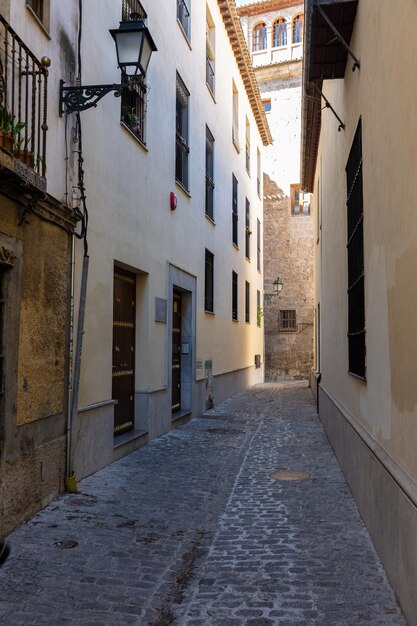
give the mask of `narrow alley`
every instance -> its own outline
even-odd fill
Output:
[[[15,626],[22,624],[124,625],[245,626],[283,625],[328,626],[356,625],[389,626],[406,624],[373,546],[320,424],[310,389],[297,385],[263,384],[253,387],[80,482],[80,494],[64,494],[9,536],[13,554],[0,572],[0,623]]]

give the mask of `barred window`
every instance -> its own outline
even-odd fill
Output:
[[[213,19],[207,5],[206,6],[206,82],[213,96],[215,92],[215,27]]]
[[[291,309],[289,310],[279,310],[279,330],[283,332],[293,332],[297,330],[296,314],[296,310]]]
[[[147,89],[146,84],[141,80],[139,80],[123,90],[121,98],[121,120],[130,131],[146,146],[145,126],[147,99]],[[127,79],[126,75],[122,74],[122,80],[127,84]]]
[[[238,276],[236,272],[232,271],[232,320],[237,321],[238,319]]]
[[[259,219],[257,219],[257,269],[260,273],[261,271],[261,224]]]
[[[147,15],[140,1],[138,0],[122,0],[122,21],[129,21],[132,14],[138,14],[141,20],[147,20]]]
[[[232,174],[232,243],[238,246],[238,182],[235,176]]]
[[[182,27],[187,39],[190,39],[190,29],[191,23],[190,8],[191,0],[177,0],[177,18]]]
[[[214,255],[210,251],[206,249],[205,252],[205,310],[210,312],[214,312]]]
[[[176,154],[175,173],[176,179],[187,191],[189,187],[189,165],[188,161],[190,150],[188,143],[189,125],[188,121],[189,111],[189,92],[179,74],[177,72],[176,103]]]
[[[205,212],[208,217],[213,220],[214,218],[214,190],[215,186],[214,181],[214,138],[207,126],[206,127],[206,168],[205,179],[206,185],[205,208]]]
[[[26,4],[30,7],[35,15],[47,30],[49,28],[50,0],[26,0]]]
[[[349,355],[349,372],[362,378],[366,377],[366,344],[364,276],[363,204],[362,155],[361,121],[359,121],[346,167],[347,189],[347,222],[348,226],[347,237],[348,269],[348,333]]]
[[[246,197],[245,208],[245,255],[248,260],[250,259],[250,238],[251,234],[250,225],[250,203],[248,199]]]
[[[287,24],[285,18],[279,18],[274,22],[273,27],[273,47],[278,47],[287,45]]]
[[[247,281],[245,281],[245,321],[246,323],[250,323],[250,283]]]

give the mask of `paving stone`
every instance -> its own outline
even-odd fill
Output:
[[[17,626],[21,624],[122,625],[155,626],[173,624],[180,626],[356,626],[406,626],[405,621],[318,419],[309,389],[265,383],[240,394],[79,483],[80,495],[65,494],[9,536],[13,554],[0,571],[0,623]],[[298,481],[281,481],[271,478],[272,473],[287,471],[307,472],[308,478]],[[72,549],[62,547],[67,539],[79,542]]]

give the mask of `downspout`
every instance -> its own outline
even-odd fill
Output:
[[[72,412],[72,408],[73,354],[74,313],[74,294],[75,272],[75,236],[72,234],[71,249],[71,256],[70,261],[71,265],[70,288],[70,305],[68,345],[67,382],[67,402],[66,406],[67,410],[67,427],[66,440],[67,444],[66,453],[66,472],[65,485],[68,490],[67,479],[71,475],[72,459],[72,422],[71,418]]]

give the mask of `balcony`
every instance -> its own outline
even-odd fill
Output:
[[[47,83],[48,73],[46,67],[42,65],[0,14],[0,164],[16,175],[38,188],[46,191],[46,142],[47,120]]]

